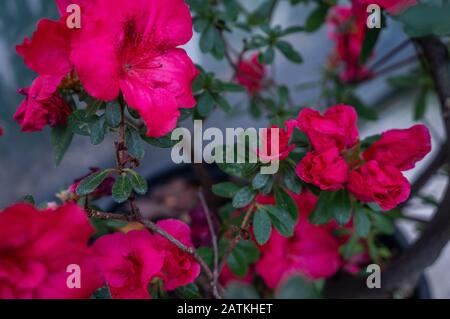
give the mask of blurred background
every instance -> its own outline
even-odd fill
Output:
[[[37,21],[42,17],[57,18],[58,14],[53,0],[0,0],[0,125],[5,129],[5,134],[0,140],[0,209],[18,200],[28,194],[32,194],[38,202],[54,200],[54,194],[70,185],[74,179],[87,173],[89,167],[108,167],[114,164],[114,152],[112,139],[107,139],[99,146],[91,146],[88,138],[76,136],[73,143],[60,166],[54,167],[49,130],[38,133],[21,133],[19,125],[13,121],[12,116],[23,98],[15,92],[19,88],[29,86],[35,76],[31,70],[27,69],[22,60],[15,52],[15,45],[23,42],[25,36],[31,37]],[[289,40],[303,56],[305,63],[295,66],[278,54],[275,64],[277,82],[288,85],[291,89],[297,104],[303,103],[313,106],[319,97],[319,89],[297,90],[293,89],[300,84],[320,80],[324,64],[332,48],[332,44],[327,37],[327,30],[324,26],[319,32],[309,35],[303,33],[295,34]],[[359,88],[359,95],[366,104],[377,109],[380,119],[374,122],[360,123],[362,138],[392,128],[406,128],[413,124],[413,105],[418,93],[413,90],[395,90],[386,83],[386,78],[406,71],[399,69],[367,83]],[[450,274],[447,269],[450,265],[450,246],[448,246],[437,262],[427,270],[433,296],[437,298],[450,298]],[[222,128],[231,127],[264,127],[266,123],[239,112],[229,116],[217,110],[203,125]],[[148,147],[141,169],[142,174],[149,176],[175,168],[170,159],[170,150]],[[185,48],[193,60],[209,71],[214,71],[218,77],[226,80],[230,79],[232,73],[225,61],[219,62],[208,56],[202,55],[198,47],[198,37],[196,35]],[[302,24],[312,7],[301,5],[293,8],[285,1],[281,1],[273,20],[275,24],[285,26]],[[445,139],[437,103],[434,97],[429,97],[424,123],[432,130],[434,146],[438,145]],[[376,56],[381,56],[406,39],[400,27],[395,21],[389,21],[389,29],[382,33],[382,37],[376,48]],[[432,213],[430,206],[425,206],[418,199],[407,212],[421,218],[428,219]],[[437,176],[426,188],[426,192],[439,198],[445,186],[445,178]],[[407,176],[412,181],[435,155],[431,154],[415,169],[408,172]],[[405,231],[408,238],[412,239],[418,234],[413,223],[401,222],[399,226]],[[243,110],[248,103],[245,95],[235,97],[234,104]],[[414,54],[411,45],[397,56],[395,60],[401,60]],[[238,49],[241,45],[239,34],[229,36],[230,43]],[[246,0],[245,4],[250,9],[257,6],[261,0]],[[189,128],[193,125],[188,120],[184,126]]]

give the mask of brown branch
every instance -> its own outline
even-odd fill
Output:
[[[199,189],[199,196],[207,221],[211,237],[211,240],[213,248],[214,260],[213,279],[211,283],[213,294],[217,299],[221,299],[221,296],[219,292],[219,281],[218,283],[219,275],[219,271],[218,266],[219,262],[219,258],[218,241],[211,214],[206,202],[203,192]]]
[[[412,245],[396,258],[383,270],[381,278],[381,289],[368,289],[364,278],[354,278],[332,282],[327,285],[326,292],[328,297],[350,298],[355,297],[364,298],[373,297],[377,298],[390,296],[396,290],[409,284],[414,283],[422,272],[436,261],[443,249],[450,239],[450,188],[448,185],[445,194],[433,218],[426,226],[418,239]],[[432,77],[440,100],[442,116],[444,121],[447,137],[450,138],[450,75],[448,70],[450,59],[447,48],[438,38],[432,37],[414,39],[424,58],[428,69]],[[450,164],[450,148],[446,147],[444,151],[447,163]]]
[[[241,223],[238,234],[237,235],[231,242],[225,251],[218,269],[219,273],[221,272],[227,261],[227,259],[234,249],[239,243],[242,238],[243,238],[247,231],[247,228],[250,217],[255,207],[255,203],[252,203],[247,210]]]

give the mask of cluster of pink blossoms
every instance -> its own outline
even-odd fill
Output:
[[[46,125],[54,126],[64,124],[72,111],[70,106],[60,97],[59,88],[69,88],[79,81],[88,94],[100,100],[112,101],[118,98],[121,91],[128,105],[139,113],[147,127],[147,135],[157,137],[165,135],[175,127],[180,114],[179,108],[193,108],[196,102],[192,94],[191,85],[198,72],[194,65],[184,50],[177,47],[188,42],[192,36],[192,21],[188,7],[183,0],[117,0],[112,7],[110,0],[82,0],[70,1],[81,5],[83,25],[81,29],[69,29],[66,25],[65,11],[69,1],[56,0],[62,16],[58,21],[44,19],[39,22],[38,27],[31,39],[26,39],[22,45],[17,46],[17,52],[24,58],[25,64],[38,74],[30,87],[18,91],[26,96],[15,115],[15,119],[21,124],[23,131],[33,131],[42,129]]]
[[[352,107],[344,105],[337,105],[330,108],[322,115],[317,111],[310,109],[303,109],[298,116],[298,128],[306,133],[311,143],[313,150],[307,154],[297,166],[296,171],[299,177],[306,182],[314,185],[323,190],[330,191],[346,188],[360,200],[364,202],[375,202],[386,210],[392,209],[409,197],[410,185],[407,179],[403,176],[402,171],[411,169],[431,151],[431,139],[428,129],[422,125],[416,125],[408,129],[396,129],[387,131],[382,134],[381,138],[360,154],[360,146],[357,125],[356,127],[357,116],[355,111]]]
[[[87,244],[95,232],[82,209],[72,202],[59,208],[53,208],[40,211],[30,205],[18,204],[0,212],[0,255],[3,256],[0,265],[0,298],[89,298],[95,290],[107,284],[113,298],[152,298],[147,288],[153,280],[162,280],[164,289],[169,291],[192,282],[197,278],[200,272],[200,265],[190,256],[159,235],[153,234],[146,230],[132,231],[126,234],[116,233],[103,236],[91,246]],[[179,220],[164,220],[157,223],[160,227],[187,246],[192,246],[190,239],[190,228]],[[69,265],[79,265],[80,271],[80,288],[71,288],[66,284],[70,274],[67,270]]]

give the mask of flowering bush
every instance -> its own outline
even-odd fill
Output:
[[[394,128],[362,139],[357,126],[378,118],[377,108],[364,105],[357,87],[395,68],[398,64],[382,71],[376,68],[387,59],[373,63],[377,58],[374,48],[382,31],[367,28],[367,4],[376,3],[382,8],[378,18],[399,20],[410,37],[443,34],[434,25],[412,26],[410,16],[418,10],[434,10],[415,1],[377,1],[353,0],[350,5],[334,1],[311,1],[291,0],[285,5],[296,6],[308,2],[315,3],[311,15],[298,26],[275,26],[271,19],[280,1],[266,0],[253,10],[247,9],[245,1],[165,0],[107,0],[55,0],[61,16],[57,20],[41,19],[34,34],[16,48],[24,63],[38,75],[29,87],[17,90],[25,97],[13,117],[25,133],[51,127],[56,164],[61,163],[74,135],[87,136],[94,145],[101,144],[109,133],[115,137],[116,167],[92,169],[57,195],[61,202],[38,205],[30,195],[0,212],[0,298],[114,298],[233,297],[231,282],[256,296],[269,297],[287,296],[282,287],[291,282],[298,291],[289,297],[317,297],[325,294],[326,280],[333,277],[358,276],[370,262],[389,264],[391,253],[380,239],[380,235],[392,235],[394,218],[405,217],[400,208],[417,192],[403,172],[414,168],[432,149],[430,132],[425,125],[417,124],[409,128]],[[159,147],[175,146],[169,135],[187,118],[205,120],[217,107],[226,113],[234,110],[227,94],[247,97],[249,114],[268,119],[266,132],[256,149],[244,143],[244,151],[256,153],[257,162],[224,162],[217,165],[230,178],[212,186],[203,182],[195,207],[185,216],[155,221],[137,205],[136,198],[148,192],[147,181],[135,170],[146,163],[144,143]],[[294,100],[289,83],[277,83],[270,67],[281,55],[294,66],[303,62],[302,56],[289,41],[301,33],[315,33],[324,24],[335,47],[327,60],[320,85],[323,97],[313,108]],[[415,42],[423,61],[414,60],[420,71],[417,81],[410,81],[407,85],[422,85],[414,111],[416,121],[423,118],[426,96],[435,89],[443,105],[448,132],[448,76],[439,71],[448,60],[448,51],[439,39],[417,38]],[[232,68],[231,81],[220,79],[205,66],[195,65],[182,46],[191,40],[194,30],[198,33],[200,50]],[[118,204],[128,202],[129,212],[104,212],[97,207],[96,200],[110,197]],[[242,48],[236,49],[227,36],[238,30],[243,34]],[[280,167],[274,174],[263,174],[259,169],[275,163]],[[70,28],[67,20],[81,19],[81,28]],[[70,3],[78,5],[81,15],[65,10]],[[443,48],[440,55],[431,52]]]

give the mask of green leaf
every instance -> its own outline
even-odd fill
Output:
[[[231,106],[227,100],[219,94],[213,94],[213,98],[216,104],[226,113],[231,113],[232,109]]]
[[[286,36],[294,33],[301,32],[305,31],[305,28],[302,26],[292,26],[283,30],[280,34],[280,36]]]
[[[298,208],[293,198],[282,189],[277,187],[276,189],[275,187],[275,195],[276,203],[289,213],[291,217],[294,221],[298,221]]]
[[[449,17],[450,7],[450,3],[446,3],[439,5],[435,5],[423,3],[411,7],[401,14],[396,16],[395,18],[404,24],[404,31],[411,37],[422,37],[430,35],[443,36],[450,34],[450,21]]]
[[[360,209],[356,209],[354,213],[354,226],[357,234],[362,237],[366,238],[369,234],[371,226],[371,222],[368,216],[368,214],[366,210]]]
[[[255,237],[256,241],[261,245],[265,244],[268,240],[270,236],[272,229],[272,225],[271,220],[269,216],[266,211],[262,209],[258,209],[255,213],[254,215],[253,222],[253,230]]]
[[[335,192],[332,201],[328,204],[332,205],[333,209],[334,218],[338,224],[343,225],[347,224],[350,221],[352,213],[352,207],[348,192],[345,190],[340,190]]]
[[[133,189],[137,194],[144,195],[147,193],[148,189],[148,185],[146,179],[136,172],[132,170],[129,171],[130,175],[130,179],[131,183]]]
[[[107,285],[103,287],[98,289],[93,293],[91,298],[94,299],[112,299],[112,297],[108,286]]]
[[[106,132],[105,117],[101,116],[94,122],[89,125],[90,133],[90,138],[91,142],[93,145],[97,145],[101,143],[104,140]]]
[[[316,287],[312,282],[305,280],[305,278],[297,275],[291,277],[286,281],[279,287],[277,289],[275,295],[277,299],[316,299],[320,297],[320,293]]]
[[[132,186],[129,177],[125,174],[123,174],[118,177],[113,186],[112,191],[112,197],[115,202],[120,203],[127,201],[131,194],[132,190]]]
[[[301,181],[293,169],[290,169],[284,172],[283,181],[285,185],[289,190],[298,195],[301,191],[302,189],[302,185]]]
[[[171,148],[179,142],[179,140],[172,140],[171,135],[172,137],[171,133],[159,138],[154,138],[141,135],[141,139],[145,141],[147,143],[156,147],[161,148]]]
[[[307,18],[305,25],[305,31],[309,32],[313,32],[319,29],[323,24],[324,23],[328,13],[329,7],[329,6],[324,3],[321,3],[313,10]]]
[[[220,37],[217,30],[213,25],[209,25],[206,29],[201,35],[200,40],[200,48],[203,53],[206,53],[211,52],[214,47],[215,42],[216,44],[216,37]]]
[[[125,143],[129,154],[136,158],[136,159],[141,160],[143,159],[145,155],[145,151],[140,134],[133,128],[132,128],[128,126],[126,129],[125,134]]]
[[[253,178],[252,182],[252,186],[255,190],[264,188],[265,186],[269,181],[272,177],[272,175],[266,174],[257,173],[255,177]]]
[[[212,191],[215,195],[226,198],[233,198],[240,189],[241,187],[231,182],[225,182],[217,184],[216,184],[212,186]]]
[[[370,56],[372,54],[373,50],[375,47],[382,29],[383,28],[373,28],[371,29],[366,29],[366,33],[361,51],[360,57],[360,61],[361,65],[365,64],[367,60]]]
[[[283,54],[286,58],[295,63],[302,63],[303,59],[301,55],[294,48],[290,43],[285,41],[280,40],[276,42],[276,46]]]
[[[269,46],[263,54],[259,56],[260,62],[264,64],[270,64],[274,61],[275,55],[275,51],[273,47]]]
[[[309,217],[309,221],[313,224],[318,224],[316,225],[324,224],[328,223],[330,219],[334,217],[333,211],[334,207],[331,204],[334,196],[334,192],[325,191],[321,191],[316,207]]]
[[[29,195],[25,195],[20,201],[20,202],[27,203],[33,205],[35,205],[35,200],[33,196],[28,194]]]
[[[70,129],[71,129],[73,133],[84,136],[90,136],[90,123],[94,122],[96,118],[92,117],[88,117],[86,116],[86,112],[83,110],[76,110],[69,116],[68,121],[68,125]]]
[[[76,190],[77,194],[80,196],[84,196],[89,194],[96,190],[101,184],[109,175],[112,171],[111,169],[107,169],[102,171],[91,174],[82,180],[79,184]]]
[[[185,299],[201,299],[202,297],[198,288],[195,284],[188,284],[188,285],[176,288],[175,293],[178,298]]]
[[[426,87],[422,87],[417,97],[415,102],[414,113],[414,120],[416,121],[420,120],[424,117],[426,110],[427,103],[428,88]]]
[[[218,90],[228,92],[241,92],[245,91],[245,88],[242,86],[238,84],[230,82],[224,82],[220,81],[217,85],[218,85]]]
[[[57,167],[60,164],[73,139],[74,135],[72,131],[67,125],[62,125],[64,126],[59,126],[52,128],[51,135],[51,143],[53,147],[54,157],[54,163]]]
[[[224,298],[227,299],[235,299],[239,300],[246,299],[258,299],[260,298],[255,288],[248,284],[246,284],[238,282],[231,282],[228,286],[224,294]]]
[[[393,223],[389,218],[385,216],[383,212],[370,212],[370,216],[371,218],[372,224],[375,228],[376,229],[385,234],[392,235],[395,231],[395,227],[394,229]]]
[[[376,120],[378,119],[378,115],[375,110],[365,105],[356,95],[352,94],[350,94],[350,96],[346,99],[346,103],[353,106],[359,116],[367,120],[372,120],[370,121]]]
[[[364,150],[370,147],[370,146],[381,138],[381,135],[379,134],[375,135],[372,135],[367,137],[363,140],[361,142],[361,150]]]
[[[119,105],[117,105],[113,103],[108,103],[106,106],[105,112],[106,122],[110,127],[115,128],[119,126],[121,119],[121,113]]]
[[[280,234],[286,237],[290,237],[293,235],[294,231],[295,222],[294,221],[288,212],[286,212],[283,208],[276,206],[262,206],[262,208],[268,212],[273,224]]]
[[[197,108],[196,108],[199,114],[203,117],[207,117],[211,112],[212,111],[215,104],[213,97],[208,91],[206,91],[202,94],[201,94],[197,102]]]
[[[242,188],[234,195],[232,203],[233,207],[237,208],[241,208],[246,206],[252,202],[256,195],[256,191],[251,188],[251,187],[247,186]]]

